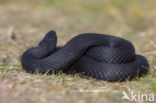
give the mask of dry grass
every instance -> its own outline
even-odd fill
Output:
[[[128,91],[132,91],[144,93],[156,93],[156,28],[156,6],[155,8],[156,2],[155,0],[108,0],[90,0],[86,1],[82,0],[25,0],[27,1],[19,0],[0,0],[0,47],[0,103],[54,103],[58,102],[71,103],[75,102],[80,103],[120,103],[122,102],[131,103],[126,101],[121,101],[122,93],[123,90]],[[56,75],[34,75],[25,73],[22,69],[20,65],[20,56],[23,51],[29,47],[34,46],[43,37],[45,33],[52,29],[56,30],[59,38],[58,45],[63,45],[70,39],[74,36],[80,33],[89,32],[93,32],[110,34],[122,37],[132,41],[136,48],[136,52],[145,56],[146,56],[151,66],[150,74],[145,77],[129,82],[129,81],[121,83],[110,83],[89,78],[88,79],[82,78],[78,75],[67,75],[60,73]],[[16,37],[13,37],[12,34],[15,34]]]

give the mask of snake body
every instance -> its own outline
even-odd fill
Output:
[[[76,72],[81,73],[86,76],[92,77],[98,79],[108,81],[123,81],[128,79],[132,79],[136,77],[140,77],[147,73],[149,69],[149,65],[145,57],[138,55],[135,54],[135,49],[133,45],[128,41],[119,37],[112,36],[103,34],[89,33],[81,34],[75,37],[68,41],[65,45],[61,47],[57,47],[57,39],[56,32],[54,31],[49,31],[43,39],[39,44],[38,46],[27,49],[22,55],[21,59],[21,63],[23,67],[26,72],[33,73],[38,72],[43,74],[48,72],[49,73],[54,73],[58,71],[71,71],[75,70]]]

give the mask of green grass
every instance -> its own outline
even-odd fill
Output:
[[[156,41],[156,29],[156,14],[155,16],[156,9],[156,0],[102,0],[92,0],[88,1],[80,0],[29,0],[25,1],[21,0],[0,0],[0,16],[1,14],[0,23],[0,73],[0,103],[49,103],[54,102],[63,103],[96,103],[123,103],[121,102],[130,103],[127,101],[121,101],[122,93],[123,90],[127,92],[132,91],[144,93],[156,93],[156,45],[155,47]],[[142,78],[136,78],[136,80],[119,83],[112,83],[98,80],[91,78],[82,78],[80,74],[67,75],[59,71],[56,75],[48,75],[46,74],[42,75],[38,73],[34,74],[25,73],[22,68],[20,62],[20,58],[23,51],[30,47],[35,46],[41,39],[47,31],[52,29],[56,30],[58,37],[58,45],[63,45],[70,39],[74,36],[80,33],[89,32],[105,33],[125,38],[132,42],[135,46],[136,50],[136,53],[144,55],[148,60],[150,64],[150,73]],[[17,37],[15,40],[11,40],[10,35],[14,32]]]
[[[48,1],[43,1],[43,4],[45,4],[45,7],[52,7],[56,6],[58,1],[56,0],[46,0]]]

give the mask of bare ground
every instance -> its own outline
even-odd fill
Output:
[[[93,0],[52,0],[54,1],[49,0],[45,1],[39,0],[29,0],[25,1],[21,0],[0,0],[0,70],[0,103],[63,103],[107,103],[133,103],[125,100],[121,100],[122,95],[122,91],[126,91],[128,94],[131,91],[150,94],[156,94],[156,28],[156,6],[155,8],[156,2],[155,0],[139,0],[135,1],[129,0],[105,0],[101,1]],[[135,45],[136,49],[136,53],[146,56],[150,64],[150,73],[146,76],[142,78],[132,81],[128,81],[120,83],[111,83],[90,78],[83,78],[78,75],[67,75],[60,73],[56,75],[39,75],[41,74],[34,75],[26,73],[22,70],[20,63],[20,57],[23,51],[29,47],[36,45],[41,39],[47,31],[52,30],[50,29],[56,30],[59,39],[58,41],[58,45],[63,45],[70,39],[74,36],[85,32],[89,32],[104,33],[122,37],[131,41]],[[143,103],[142,101],[137,103]]]

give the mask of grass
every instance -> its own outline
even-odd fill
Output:
[[[92,0],[88,1],[80,0],[29,0],[25,1],[21,0],[0,0],[0,16],[1,14],[0,23],[0,92],[0,103],[49,103],[53,102],[54,103],[58,102],[71,103],[75,102],[80,103],[100,103],[104,102],[109,103],[129,103],[131,102],[121,100],[123,90],[128,93],[131,91],[156,94],[156,35],[155,37],[156,29],[156,13],[155,0],[108,0]],[[55,75],[51,75],[29,74],[24,72],[21,66],[20,61],[20,57],[24,50],[32,46],[36,45],[41,39],[47,31],[52,29],[56,30],[58,37],[58,45],[63,45],[70,39],[77,34],[87,32],[91,32],[104,33],[122,37],[129,40],[134,44],[136,49],[136,53],[142,54],[147,58],[150,64],[150,73],[146,76],[142,78],[137,78],[136,80],[119,83],[111,83],[90,78],[83,78],[77,74],[70,75],[66,75],[60,72]],[[11,39],[11,35],[14,33],[16,35],[16,39]]]

